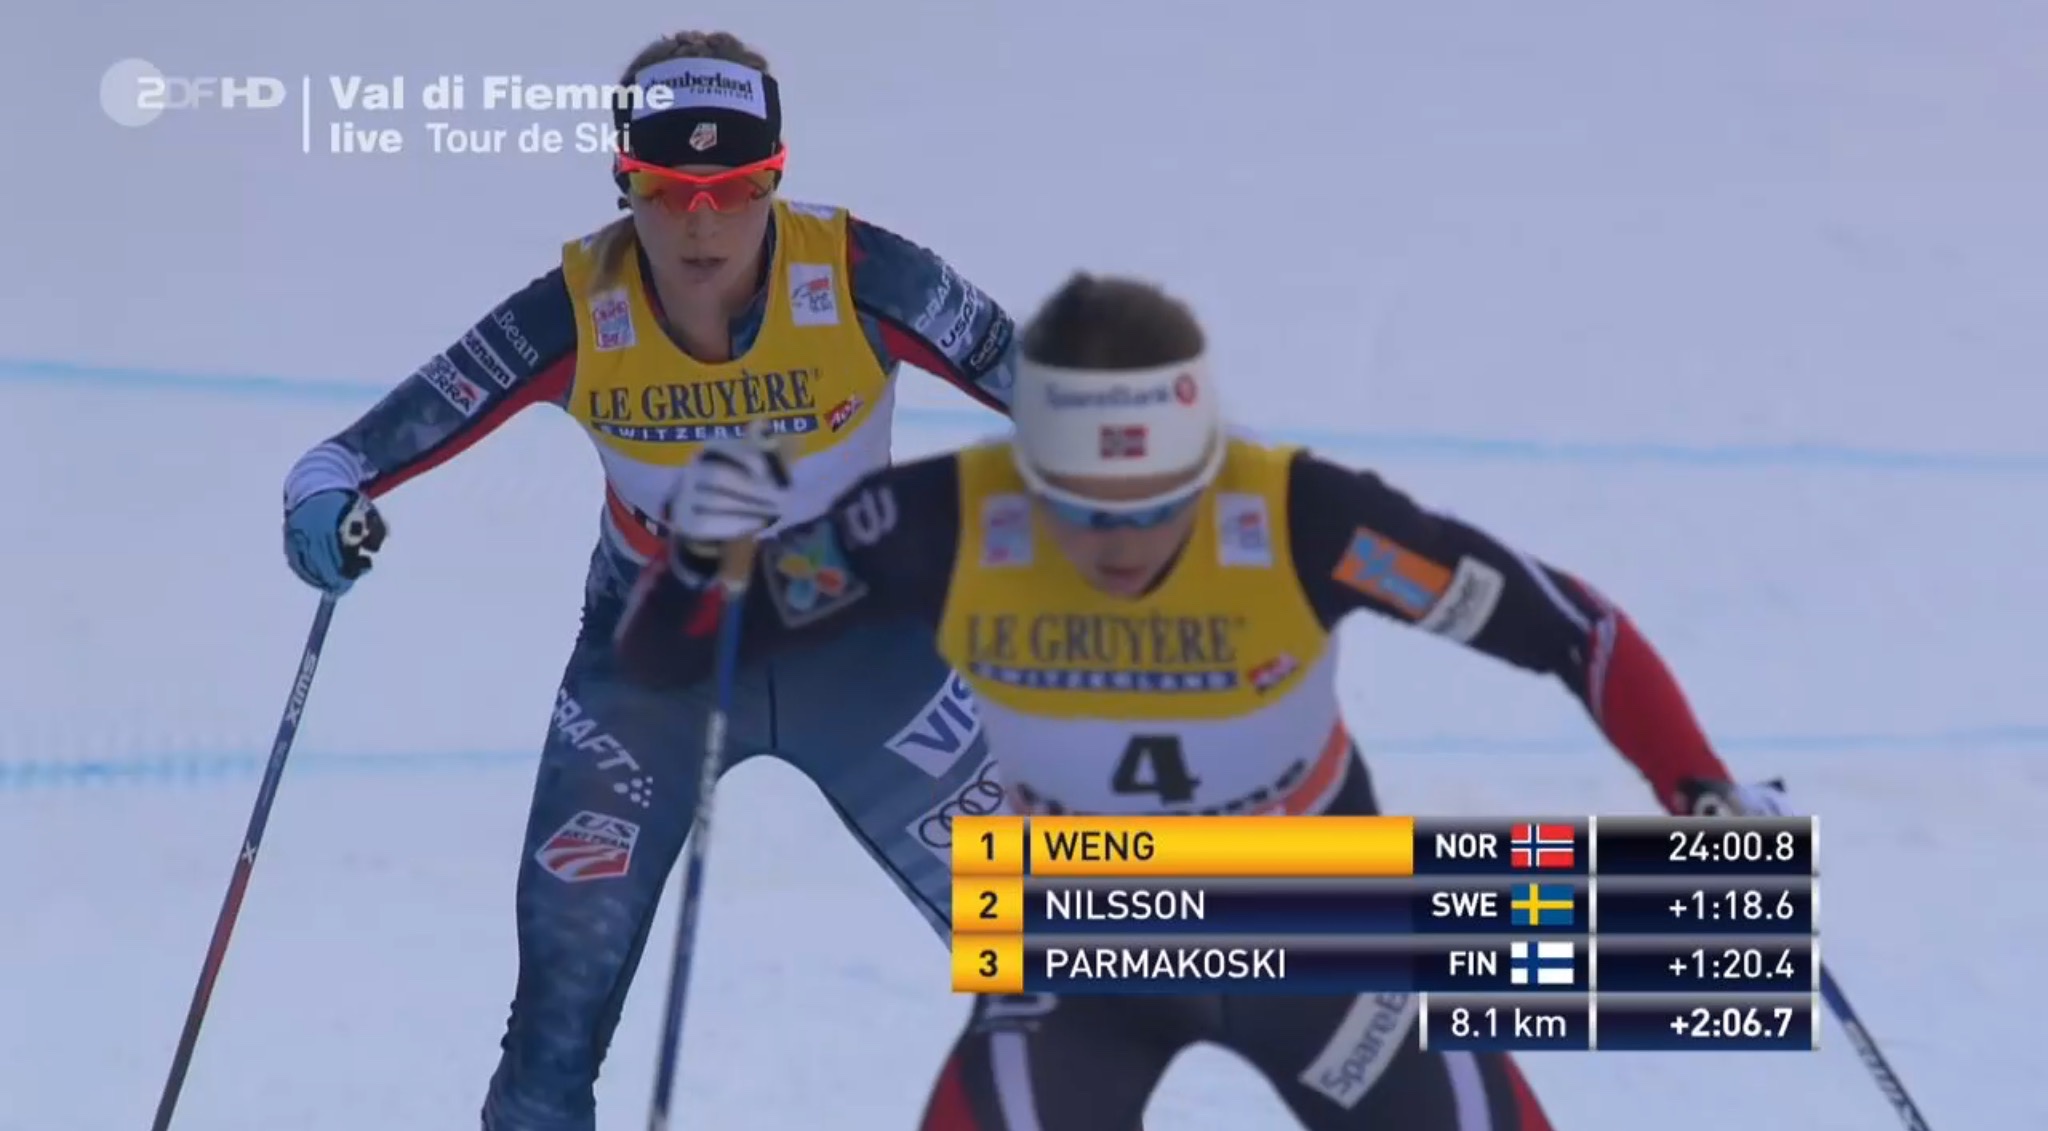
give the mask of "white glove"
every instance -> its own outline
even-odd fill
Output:
[[[1692,781],[1681,784],[1680,791],[1691,816],[1712,817],[1743,817],[1794,816],[1801,815],[1791,801],[1781,781],[1746,784]]]
[[[664,521],[673,534],[679,552],[696,558],[715,559],[724,544],[757,536],[781,520],[787,507],[791,478],[783,457],[765,437],[711,441],[681,472],[665,506]]]

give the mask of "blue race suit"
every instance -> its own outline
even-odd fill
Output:
[[[378,497],[468,448],[525,407],[546,402],[583,422],[607,464],[607,500],[585,587],[582,623],[551,710],[534,790],[515,898],[520,970],[500,1061],[483,1108],[487,1131],[592,1131],[595,1084],[664,887],[696,812],[709,686],[653,691],[624,680],[612,658],[611,639],[633,581],[663,533],[649,513],[621,499],[612,434],[677,441],[680,450],[724,426],[676,424],[713,415],[717,406],[802,408],[794,384],[741,387],[742,380],[709,381],[680,349],[659,356],[669,399],[644,406],[669,414],[665,425],[634,430],[590,418],[619,404],[578,382],[578,370],[601,371],[628,340],[665,341],[635,257],[625,261],[632,296],[579,294],[571,244],[558,267],[507,299],[350,426],[304,455],[287,475],[286,507],[318,491],[353,487]],[[730,762],[767,754],[785,760],[812,780],[855,838],[938,932],[948,923],[950,815],[993,810],[999,801],[970,695],[937,655],[925,626],[906,621],[741,669],[728,746]],[[731,323],[732,356],[743,363],[761,340],[829,314],[825,289],[845,278],[842,304],[890,386],[902,361],[929,371],[997,411],[1005,410],[1015,368],[1014,324],[1004,311],[934,254],[882,228],[836,212],[837,264],[786,263],[781,248],[807,240],[815,253],[826,209],[777,203],[762,293]],[[853,422],[886,429],[893,388],[880,397],[819,404],[806,427],[836,432],[864,407],[880,420]],[[822,486],[821,504],[869,468],[847,465]]]

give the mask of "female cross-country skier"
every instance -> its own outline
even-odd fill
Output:
[[[343,551],[342,528],[370,532],[373,552],[385,533],[371,501],[452,458],[530,405],[553,404],[584,425],[607,477],[600,537],[587,578],[582,625],[550,714],[516,887],[519,978],[499,1061],[482,1110],[486,1131],[587,1131],[594,1126],[593,1088],[664,886],[695,813],[708,687],[653,692],[622,680],[610,654],[613,628],[641,565],[665,545],[660,513],[677,471],[703,444],[757,425],[794,443],[788,517],[812,515],[863,473],[888,462],[897,365],[908,361],[1001,411],[1014,378],[1013,324],[1001,308],[934,254],[840,209],[792,203],[777,197],[786,159],[779,88],[762,57],[729,34],[686,33],[656,40],[625,70],[615,122],[628,141],[613,170],[628,216],[562,249],[561,264],[503,302],[353,424],[299,459],[285,480],[285,550],[293,571],[318,589],[341,594],[371,565],[367,554]],[[869,625],[820,648],[790,652],[741,674],[729,750],[782,757],[811,778],[853,834],[938,930],[947,920],[950,816],[996,808],[972,701],[915,619]],[[841,580],[824,568],[784,598],[821,616],[849,597]]]
[[[870,473],[821,515],[761,540],[742,620],[742,656],[751,663],[874,625],[920,621],[977,694],[999,775],[1022,813],[1364,815],[1378,810],[1372,782],[1339,712],[1333,629],[1362,609],[1561,681],[1673,812],[1691,812],[1699,796],[1739,797],[1768,787],[1733,787],[1669,671],[1626,616],[1589,586],[1463,522],[1424,509],[1381,479],[1291,448],[1264,446],[1226,434],[1198,323],[1186,307],[1148,285],[1078,276],[1023,331],[1010,438]],[[1113,1131],[1134,1124],[1173,1057],[1194,1042],[1220,1043],[1250,1061],[1312,1131],[1548,1131],[1548,1119],[1507,1054],[1420,1051],[1414,994],[1347,996],[981,996],[935,1087],[923,1131]],[[678,481],[668,562],[651,564],[620,630],[621,662],[654,686],[696,683],[712,667],[708,586],[727,548],[785,520],[793,497],[780,455],[758,439],[711,445]],[[848,595],[825,617],[796,598],[820,562],[844,570]]]

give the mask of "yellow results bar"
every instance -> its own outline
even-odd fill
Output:
[[[1257,816],[1181,817],[1030,817],[1028,875],[1045,876],[1195,877],[1200,876],[1405,877],[1414,875],[1414,819],[1408,817]]]

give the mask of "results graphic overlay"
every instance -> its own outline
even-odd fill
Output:
[[[1818,939],[1816,838],[1813,818],[1602,818],[1595,824],[1597,967],[1594,995],[1600,1049],[1647,1050],[1811,1050],[1816,1047],[1820,952]]]
[[[1597,1022],[1590,990],[1595,962],[1591,824],[1589,819],[1546,819],[1507,822],[1419,820],[1416,839],[1417,871],[1432,878],[1467,877],[1487,896],[1493,887],[1504,888],[1507,971],[1508,987],[1429,986],[1420,1015],[1420,1043],[1425,1050],[1587,1050],[1594,1047]]]
[[[1180,817],[1156,818],[996,817],[955,821],[952,981],[958,991],[991,994],[1281,994],[1423,996],[1414,1010],[1433,1048],[1590,1048],[1591,824],[1584,819],[1452,822],[1395,817]]]

